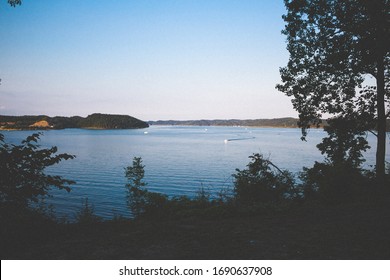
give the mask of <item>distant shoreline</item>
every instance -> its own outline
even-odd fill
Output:
[[[150,124],[150,127],[157,126],[176,127],[235,127],[254,128],[289,128],[294,129],[299,128],[301,127],[295,126],[273,126],[261,125],[257,126],[253,125],[205,125],[187,124]],[[312,127],[312,129],[318,129],[316,128],[318,127]],[[317,128],[323,128],[320,126],[320,127]]]
[[[136,118],[126,115],[118,115],[94,113],[86,117],[86,118],[78,116],[68,117],[60,117],[62,116],[51,117],[44,115],[14,116],[10,116],[0,115],[0,130],[47,130],[71,128],[92,129],[130,129],[145,128],[149,127],[149,124]]]
[[[186,120],[182,121],[174,120],[162,120],[145,122],[129,116],[123,115],[93,114],[85,118],[77,116],[69,117],[62,117],[58,116],[54,117],[43,115],[9,116],[0,115],[0,130],[48,130],[70,128],[95,129],[121,129],[146,128],[150,125],[177,126],[214,126],[237,127],[262,127],[285,128],[298,128],[298,119],[290,117],[267,119],[234,119],[194,120]],[[130,118],[132,118],[131,124],[128,123]],[[119,122],[116,120],[120,118]]]
[[[299,128],[298,123],[299,119],[290,117],[265,119],[216,119],[210,120],[206,119],[194,120],[171,120],[143,121],[127,115],[117,115],[101,114],[95,113],[85,118],[77,116],[71,117],[50,117],[45,115],[11,116],[0,115],[0,131],[47,130],[56,130],[68,128],[73,128],[97,130],[128,129],[146,128],[150,126],[201,126],[206,127],[210,126],[221,127],[242,127],[265,128]],[[386,131],[390,132],[390,120],[387,120],[387,127]],[[322,128],[327,123],[324,119],[322,124],[317,128]],[[312,128],[317,129],[314,125]]]
[[[262,119],[220,119],[208,120],[204,119],[200,120],[187,120],[183,121],[173,120],[167,120],[149,121],[148,124],[151,125],[171,125],[178,126],[176,125],[189,126],[215,126],[238,127],[264,127],[287,128],[298,128],[298,119],[289,117],[284,118]]]

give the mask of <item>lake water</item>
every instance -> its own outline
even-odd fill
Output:
[[[301,129],[225,127],[207,127],[153,126],[145,129],[129,130],[95,130],[73,129],[44,131],[40,144],[44,147],[58,146],[59,152],[76,155],[75,159],[62,162],[58,165],[50,168],[48,172],[77,181],[69,194],[64,191],[52,191],[53,197],[49,202],[53,204],[58,215],[73,218],[75,212],[81,208],[83,198],[87,197],[94,206],[96,214],[106,218],[111,218],[115,215],[129,216],[126,206],[126,196],[124,168],[132,163],[133,156],[142,157],[145,168],[145,181],[149,190],[164,193],[168,195],[186,195],[193,196],[202,186],[214,194],[222,188],[230,188],[233,184],[232,176],[236,168],[243,169],[249,161],[248,157],[254,153],[262,153],[270,158],[278,167],[295,172],[301,171],[303,166],[312,166],[315,161],[322,161],[323,157],[315,147],[326,134],[320,129],[310,130],[306,143],[300,140]],[[30,131],[3,131],[7,142],[18,143],[33,132]],[[367,165],[375,163],[375,148],[366,153]],[[372,147],[375,147],[375,137],[369,134],[368,139]],[[241,139],[243,140],[225,141],[227,139]],[[389,159],[389,149],[387,149],[387,159]]]

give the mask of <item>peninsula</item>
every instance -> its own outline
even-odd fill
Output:
[[[59,116],[51,117],[45,115],[31,116],[8,116],[0,115],[0,130],[30,130],[75,128],[98,129],[128,129],[145,128],[149,126],[148,123],[133,117],[126,115],[116,115],[96,113],[89,115],[85,118],[80,116],[66,117]]]

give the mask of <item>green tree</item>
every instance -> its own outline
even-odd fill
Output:
[[[384,185],[385,179],[385,164],[386,120],[390,113],[390,27],[390,0],[285,0],[287,14],[283,16],[286,24],[283,34],[287,35],[287,48],[290,54],[287,66],[280,69],[282,83],[277,85],[278,89],[292,98],[292,104],[299,114],[299,124],[302,129],[304,139],[310,126],[320,124],[324,113],[339,118],[356,119],[365,130],[375,129],[377,137],[376,174],[379,184]],[[376,86],[367,86],[364,82],[370,76],[376,79]]]
[[[4,136],[0,133],[0,201],[1,205],[8,205],[26,208],[30,202],[36,202],[42,197],[47,196],[50,188],[55,187],[59,189],[64,189],[69,192],[70,190],[70,185],[75,183],[74,181],[65,179],[60,176],[52,175],[48,175],[44,172],[45,168],[56,164],[63,160],[73,159],[75,156],[64,153],[62,154],[57,154],[57,147],[53,147],[46,149],[41,149],[38,143],[40,133],[35,133],[23,140],[20,145],[9,144],[4,141]]]

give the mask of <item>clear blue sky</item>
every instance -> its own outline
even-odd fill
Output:
[[[71,116],[76,115],[85,116],[94,112],[122,114],[128,114],[144,120],[172,119],[265,118],[297,116],[288,97],[275,89],[275,84],[280,81],[279,68],[287,63],[288,55],[284,36],[280,34],[284,24],[281,16],[285,12],[282,0],[110,0],[95,1],[57,0],[23,0],[22,6],[12,8],[3,0],[0,3],[0,79],[0,114],[14,115],[39,114]]]

